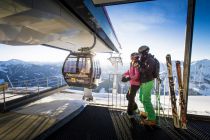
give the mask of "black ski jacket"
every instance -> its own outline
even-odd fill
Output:
[[[153,56],[150,54],[149,53],[144,61],[141,61],[140,59],[140,65],[139,69],[141,77],[140,75],[140,82],[143,83],[150,82],[148,81],[154,80],[153,73],[153,72],[155,68],[155,62]]]

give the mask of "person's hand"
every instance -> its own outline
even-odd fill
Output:
[[[121,80],[122,82],[126,82],[130,81],[130,77],[123,76]]]

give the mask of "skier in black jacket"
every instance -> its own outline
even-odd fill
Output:
[[[151,102],[151,94],[154,84],[154,79],[153,72],[155,68],[155,65],[154,58],[149,52],[149,47],[144,45],[145,46],[141,46],[138,50],[140,57],[140,69],[139,67],[140,75],[140,84],[141,82],[139,98],[141,103],[143,104],[145,112],[141,112],[140,115],[145,116],[143,117],[147,116],[147,119],[140,123],[142,123],[146,125],[156,125],[156,119],[155,112],[153,106]]]

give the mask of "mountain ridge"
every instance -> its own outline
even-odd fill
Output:
[[[26,62],[21,60],[15,59],[10,59],[12,60],[4,61],[0,61],[0,79],[5,79],[3,80],[8,81],[7,75],[9,77],[11,81],[29,80],[32,79],[44,78],[54,76],[62,76],[62,62],[50,63],[49,64],[43,63],[35,64],[32,62]],[[209,73],[210,66],[210,60],[206,59],[202,59],[204,60],[200,60],[192,62],[191,65],[190,81],[189,86],[189,94],[192,95],[210,95],[210,71]],[[99,90],[105,86],[105,91],[109,91],[107,84],[109,84],[108,79],[109,81],[109,74],[110,74],[114,73],[114,69],[112,65],[108,65],[110,66],[102,66],[102,82],[98,89]],[[162,81],[163,81],[161,85],[161,93],[163,93],[164,89],[164,83],[168,83],[167,69],[166,64],[162,63],[160,63],[160,72]],[[175,84],[176,89],[174,90],[178,93],[178,83],[177,81],[175,61],[172,61],[172,66]],[[129,69],[129,64],[125,64],[122,66],[119,65],[118,72],[120,76],[122,74]],[[169,89],[166,85],[165,90],[167,95],[169,93]],[[181,63],[182,71],[183,73],[183,60]]]

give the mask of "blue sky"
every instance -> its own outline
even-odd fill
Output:
[[[130,52],[136,52],[139,46],[144,45],[148,45],[151,49],[151,53],[155,55],[161,62],[165,62],[165,57],[167,54],[171,54],[173,60],[184,60],[185,31],[186,27],[187,5],[187,0],[157,0],[155,1],[118,5],[106,7],[112,23],[118,38],[121,44],[123,49],[121,50],[124,63],[129,61]],[[210,59],[210,50],[209,52],[210,44],[210,4],[210,0],[197,0],[194,35],[192,54],[192,61],[202,59]],[[0,56],[0,60],[7,60],[12,58],[19,59],[27,61],[51,61],[49,62],[63,61],[68,54],[68,52],[46,47],[37,46],[17,47],[10,46],[0,45],[1,54]]]
[[[122,53],[126,61],[130,53],[137,51],[141,45],[147,45],[151,48],[151,53],[155,55],[160,61],[165,62],[165,56],[169,53],[171,54],[173,59],[183,60],[184,56],[185,27],[186,19],[187,0],[178,0],[171,2],[167,0],[159,0],[157,1],[153,1],[141,3],[134,3],[126,5],[121,5],[111,6],[107,8],[109,14],[117,35],[123,47]]]
[[[186,25],[187,9],[187,0],[177,0],[173,1],[167,0],[158,0],[154,1],[140,3],[134,3],[126,5],[121,5],[111,6],[107,8],[109,14],[113,25],[116,31],[118,37],[123,47],[122,53],[126,61],[128,58],[128,53],[137,51],[138,47],[142,45],[148,45],[151,49],[151,53],[155,55],[161,62],[165,62],[165,57],[167,54],[171,54],[173,60],[184,60],[185,34]],[[195,19],[193,47],[192,52],[192,61],[203,59],[210,59],[210,50],[209,52],[210,44],[210,0],[197,0]]]
[[[210,13],[210,1],[208,0],[197,0],[196,12],[195,15],[194,32],[193,44],[192,55],[192,60],[198,60],[203,58],[208,59],[210,59]]]

